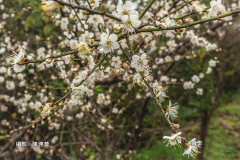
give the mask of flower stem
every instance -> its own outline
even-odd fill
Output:
[[[119,18],[108,13],[103,12],[94,10],[88,8],[83,5],[76,5],[61,1],[62,0],[53,0],[55,1],[62,5],[68,6],[70,7],[79,9],[87,11],[93,14],[96,14],[101,15],[106,14],[106,16],[115,20],[120,21],[121,21],[121,18]]]
[[[154,2],[156,0],[151,0],[150,4],[149,2],[148,4],[141,14],[139,16],[139,20],[142,18],[149,9]]]

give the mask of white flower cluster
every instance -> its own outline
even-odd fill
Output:
[[[187,81],[183,83],[183,87],[185,90],[189,89],[193,89],[194,87],[194,83],[193,85],[192,81]]]
[[[209,63],[209,67],[207,69],[206,74],[211,74],[212,72],[212,68],[215,67],[216,67],[216,61],[212,59],[207,63]]]

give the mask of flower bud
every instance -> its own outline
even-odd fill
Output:
[[[46,63],[49,64],[53,61],[53,58],[49,57],[51,58],[48,58],[46,59]]]
[[[167,27],[166,23],[161,23],[160,28],[165,29],[167,29]]]
[[[179,125],[177,124],[173,124],[173,127],[176,129],[180,128],[179,127]]]
[[[101,54],[105,53],[103,51],[103,48],[101,48],[100,50],[99,48],[99,53]]]
[[[181,19],[177,19],[179,20],[176,20],[177,25],[178,24],[182,24],[182,20]]]
[[[204,11],[207,15],[209,12],[208,8],[207,10]]]
[[[71,60],[75,58],[75,54],[74,54],[70,56],[70,58]]]
[[[190,21],[189,17],[187,17],[182,19],[186,22],[190,22]]]
[[[87,11],[83,11],[84,16],[85,15],[89,15],[91,13]]]
[[[129,71],[130,66],[126,63],[123,63],[123,66],[125,70]]]
[[[108,20],[108,16],[107,18],[106,14],[103,14],[103,18],[104,22],[107,22]]]
[[[119,23],[116,23],[114,26],[114,33],[116,33],[116,34],[120,32],[121,27]]]
[[[92,3],[89,5],[92,7],[94,7],[94,4]]]

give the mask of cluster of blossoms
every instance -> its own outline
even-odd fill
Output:
[[[134,95],[137,100],[151,96],[164,113],[172,129],[172,135],[162,137],[172,146],[180,146],[182,142],[185,149],[184,154],[194,156],[198,153],[198,149],[201,145],[201,141],[192,140],[187,143],[185,138],[181,137],[182,132],[175,131],[180,126],[169,121],[174,121],[178,113],[179,107],[176,102],[173,105],[170,99],[168,107],[162,107],[161,104],[167,96],[167,87],[162,85],[170,81],[175,84],[177,83],[177,78],[172,78],[162,73],[162,68],[168,65],[176,64],[182,60],[188,59],[189,55],[185,55],[185,49],[183,44],[188,40],[191,46],[189,50],[195,50],[199,47],[205,47],[208,52],[216,50],[218,48],[215,43],[211,43],[204,37],[204,34],[197,34],[196,30],[201,29],[200,24],[195,26],[193,30],[187,30],[187,26],[194,21],[189,17],[178,18],[187,14],[189,10],[199,13],[202,19],[214,17],[227,11],[220,1],[210,1],[210,9],[198,1],[194,1],[188,5],[182,5],[181,9],[177,10],[174,15],[167,11],[172,8],[167,1],[154,2],[157,4],[151,6],[151,10],[156,11],[155,18],[153,13],[147,11],[141,16],[132,2],[126,1],[125,3],[119,2],[117,6],[108,4],[104,7],[114,11],[112,15],[99,11],[101,5],[99,0],[89,0],[89,3],[85,2],[78,2],[73,0],[51,1],[42,0],[42,9],[52,15],[54,22],[62,34],[57,37],[58,47],[54,46],[55,40],[52,43],[50,37],[46,38],[46,44],[37,48],[35,56],[28,46],[29,42],[23,42],[20,46],[7,35],[1,44],[0,55],[17,49],[19,53],[14,53],[10,59],[13,70],[10,67],[0,66],[0,84],[4,84],[7,91],[12,91],[18,88],[28,87],[28,83],[25,78],[27,74],[33,77],[32,84],[39,79],[45,85],[45,77],[47,77],[46,85],[49,85],[49,79],[55,81],[62,81],[64,86],[63,90],[69,90],[68,94],[61,99],[58,103],[50,102],[59,99],[58,91],[62,89],[58,87],[56,92],[49,92],[50,88],[38,89],[36,84],[36,88],[42,92],[33,96],[27,93],[21,98],[16,98],[5,94],[0,96],[3,101],[11,103],[18,108],[17,114],[22,114],[27,113],[28,109],[41,113],[41,117],[47,117],[49,131],[60,130],[62,121],[71,122],[86,120],[86,124],[90,118],[100,130],[113,130],[118,127],[113,126],[114,122],[109,114],[113,113],[113,117],[117,117],[125,111],[125,107],[120,108],[118,103],[130,96],[128,92],[132,90],[135,82],[147,93],[143,94],[140,92]],[[193,89],[204,77],[204,73],[192,75],[191,79],[182,83],[184,90]],[[216,67],[217,60],[211,59],[208,63],[206,74],[211,74],[213,67]],[[126,91],[120,98],[113,94],[115,89],[123,88],[124,83]],[[42,71],[56,71],[60,73],[55,75],[52,73],[44,76],[44,78],[36,75]],[[5,118],[1,122],[2,126],[11,128],[10,123]],[[108,89],[98,86],[106,83],[117,83],[116,87],[110,84]],[[36,147],[32,150],[41,154],[45,151]],[[197,95],[203,95],[203,88],[197,88]],[[1,112],[7,112],[8,108],[4,105],[1,105]],[[58,136],[54,136],[51,141],[54,145],[58,140]],[[44,40],[37,36],[35,40],[39,43]],[[54,106],[56,104],[60,106],[56,113]],[[166,39],[166,43],[158,40],[159,38]],[[232,9],[236,10],[237,6],[232,4]],[[62,13],[55,13],[57,7]],[[177,52],[184,47],[184,53]],[[109,108],[110,112],[105,112],[104,108]],[[56,118],[48,117],[54,113]],[[3,18],[7,18],[9,15],[3,14]],[[10,64],[7,58],[5,64]],[[61,52],[70,49],[70,52]],[[0,29],[6,24],[2,23]],[[31,118],[26,121],[31,123]],[[231,20],[231,18],[225,18],[225,20]],[[49,153],[53,154],[53,148]],[[36,126],[32,124],[32,129]],[[116,156],[120,159],[120,155]]]

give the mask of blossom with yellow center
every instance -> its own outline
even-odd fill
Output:
[[[108,33],[102,33],[101,36],[100,48],[102,48],[104,53],[108,53],[115,49],[118,49],[119,47],[119,43],[118,45],[117,40],[118,38],[116,34],[113,34],[109,35],[109,31],[107,28],[106,32]]]
[[[179,132],[175,134],[173,134],[169,137],[170,136],[164,136],[163,139],[166,139],[164,142],[168,141],[167,147],[170,143],[171,146],[169,147],[174,146],[174,148],[176,144],[179,148],[179,146],[181,143],[181,136],[179,135],[183,132]]]
[[[17,53],[13,53],[12,58],[10,59],[12,62],[13,68],[15,72],[20,72],[25,69],[25,66],[24,65],[20,65],[18,64],[24,62],[24,53],[22,49],[21,49],[17,55]]]
[[[84,57],[90,54],[90,49],[87,43],[83,42],[80,42],[78,45],[78,50],[81,56]]]
[[[50,11],[55,9],[58,4],[57,2],[53,1],[49,1],[43,0],[42,2],[43,6],[41,6],[42,8],[42,10],[46,11]]]
[[[43,108],[42,112],[41,113],[42,116],[47,116],[51,113],[52,107],[51,108],[51,103],[46,103]]]

